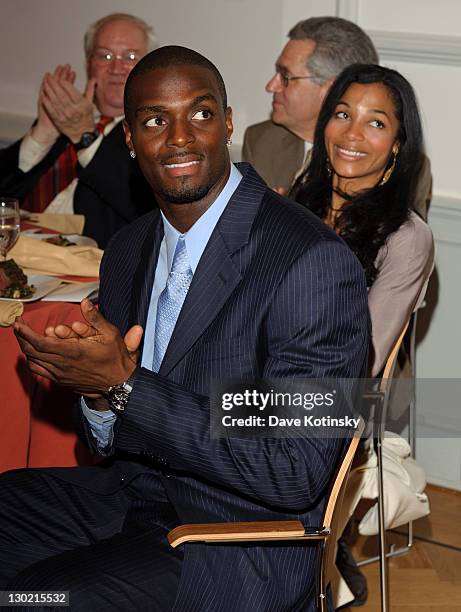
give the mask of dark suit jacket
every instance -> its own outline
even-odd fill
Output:
[[[125,141],[122,124],[118,123],[104,139],[90,163],[84,168],[78,164],[77,170],[78,184],[74,196],[74,213],[85,215],[84,234],[95,239],[101,248],[105,247],[110,239],[117,231],[155,206],[155,201],[152,191],[141,172],[136,160],[131,159]],[[0,190],[2,194],[23,199],[33,188],[39,177],[51,167],[68,142],[66,138],[60,137],[42,161],[25,174],[18,167],[20,141],[0,151]]]
[[[296,172],[301,168],[304,158],[304,141],[286,129],[269,121],[265,121],[246,128],[242,152],[242,160],[252,164],[257,171],[271,188],[278,187],[285,187],[288,191],[293,182]]]
[[[154,519],[163,523],[284,519],[299,517],[307,526],[320,520],[326,489],[343,446],[342,439],[210,439],[210,382],[229,378],[358,377],[364,368],[369,337],[365,280],[359,263],[338,237],[306,209],[271,192],[247,163],[240,166],[244,177],[220,219],[199,262],[159,373],[139,369],[125,415],[117,421],[112,450],[132,454],[133,461],[117,461],[109,468],[53,469],[57,476],[102,493],[114,492],[142,473],[160,480],[164,491],[162,516]],[[187,544],[175,610],[182,612],[316,610],[313,591],[317,562],[315,545],[230,546]],[[163,230],[160,214],[156,210],[123,229],[106,249],[101,270],[101,310],[123,333],[134,323],[145,324]],[[89,444],[94,443],[86,429]]]

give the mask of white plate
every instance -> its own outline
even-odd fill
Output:
[[[86,236],[76,235],[60,234],[65,238],[79,246],[86,246],[97,247],[97,244],[95,240]],[[35,230],[24,230],[21,234],[34,239],[45,240],[49,238],[57,236],[57,234],[50,234],[40,233]]]
[[[99,287],[99,282],[88,282],[86,283],[78,283],[62,284],[58,289],[54,290],[43,298],[44,301],[59,301],[80,303],[83,298],[89,297],[93,292],[95,297],[97,296],[97,291]]]
[[[36,213],[22,209],[20,209],[20,217],[25,220],[30,218],[31,217],[36,217]]]
[[[36,291],[31,297],[22,299],[4,298],[0,298],[1,301],[19,301],[25,303],[31,302],[39,300],[59,286],[62,282],[59,278],[42,275],[28,275],[28,285],[35,285]]]

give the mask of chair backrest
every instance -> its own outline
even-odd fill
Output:
[[[387,420],[388,408],[393,382],[393,378],[398,358],[399,352],[410,325],[410,318],[404,326],[389,355],[386,362],[381,379],[379,381],[378,389],[381,400],[377,403],[373,418],[374,425],[373,430],[373,437],[382,439],[385,434]],[[414,334],[414,326],[412,332]]]
[[[384,390],[384,386],[386,388],[388,379],[392,378],[394,372],[398,354],[406,333],[410,323],[410,320],[408,320],[403,328],[390,353],[387,359],[383,372],[380,389]]]
[[[330,529],[330,536],[326,539],[323,549],[321,574],[325,583],[321,587],[321,593],[325,593],[324,589],[330,582],[333,568],[335,560],[336,546],[341,508],[348,477],[355,454],[362,434],[364,430],[365,424],[361,417],[359,424],[354,434],[349,443],[348,447],[336,472],[325,507],[322,526]]]
[[[361,436],[365,428],[365,423],[361,417],[360,422],[338,467],[326,502],[322,525],[330,530],[330,536],[325,540],[321,560],[321,578],[320,592],[325,594],[325,589],[331,580],[335,559],[337,538],[342,534],[338,533],[342,504],[350,470]],[[379,390],[382,395],[383,407],[387,405],[390,389],[390,385],[397,360],[397,356],[409,325],[409,320],[402,330],[387,359],[379,386]]]

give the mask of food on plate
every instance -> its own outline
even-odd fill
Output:
[[[0,262],[0,298],[19,299],[26,299],[30,297],[35,293],[36,289],[33,285],[27,285],[27,277],[13,259],[11,259],[6,261]]]
[[[66,247],[69,246],[74,246],[77,244],[76,243],[69,240],[64,236],[60,234],[55,236],[54,236],[44,239],[44,241],[54,245]]]

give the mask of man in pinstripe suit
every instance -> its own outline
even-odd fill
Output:
[[[0,588],[23,590],[70,590],[72,609],[236,612],[316,609],[314,578],[317,570],[315,546],[228,546],[186,545],[183,551],[167,547],[166,532],[178,523],[299,518],[307,525],[317,523],[321,515],[325,492],[342,449],[342,440],[314,438],[274,439],[209,438],[211,381],[233,378],[359,377],[365,364],[368,341],[367,297],[362,269],[348,248],[324,225],[303,208],[270,191],[249,165],[231,166],[225,142],[232,133],[231,109],[227,107],[225,88],[218,70],[201,55],[181,47],[163,47],[146,56],[130,74],[125,93],[127,145],[136,155],[161,207],[122,230],[106,249],[101,271],[100,314],[85,300],[81,309],[89,325],[58,326],[42,337],[19,320],[14,328],[32,370],[82,393],[82,431],[93,450],[111,458],[103,466],[14,471],[0,477]],[[180,240],[184,240],[193,278],[157,374],[152,368],[161,298],[167,284],[172,254]],[[145,330],[143,346],[139,347],[141,327]],[[116,386],[120,393],[116,397],[107,390]]]

